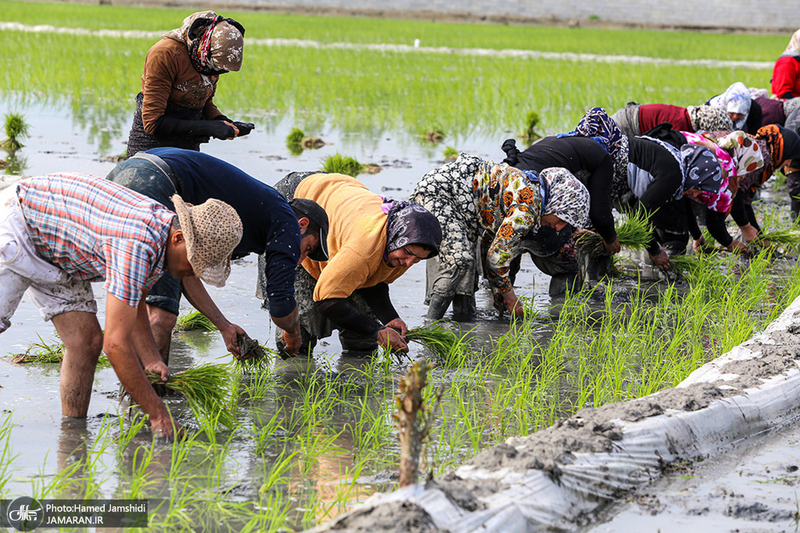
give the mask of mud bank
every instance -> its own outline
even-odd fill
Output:
[[[756,440],[773,428],[793,423],[800,413],[800,297],[762,333],[698,369],[676,387],[640,399],[583,410],[552,427],[529,436],[512,438],[486,451],[450,473],[433,480],[370,498],[363,506],[309,531],[393,531],[526,532],[553,528],[571,530],[596,522],[609,506],[633,490],[657,481],[668,469],[686,461],[719,457],[744,439]]]

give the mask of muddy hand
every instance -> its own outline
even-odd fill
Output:
[[[168,417],[157,420],[151,419],[151,430],[158,441],[172,442],[176,439],[183,439],[186,435],[183,427],[172,419]]]
[[[408,347],[402,335],[396,330],[390,327],[386,327],[378,331],[376,340],[379,345],[390,349],[394,351],[408,352]]]
[[[613,255],[619,253],[621,249],[621,245],[618,237],[612,243],[604,242],[604,246],[605,250],[609,255]]]
[[[160,375],[162,382],[167,382],[169,374],[169,369],[167,365],[160,361],[152,363],[145,366],[145,373]]]
[[[661,249],[657,254],[649,256],[654,265],[662,271],[668,271],[671,267],[668,256],[665,250]]]
[[[299,350],[302,343],[302,339],[300,333],[294,334],[284,330],[281,337],[286,346],[285,349],[286,354],[290,356],[295,356]]]

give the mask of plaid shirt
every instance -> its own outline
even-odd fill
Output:
[[[20,181],[17,186],[17,194],[32,242],[38,253],[46,260],[66,271],[70,276],[92,282],[105,280],[104,289],[128,305],[137,306],[144,290],[148,289],[163,275],[167,237],[175,214],[162,205],[149,198],[107,180],[74,173],[62,173],[34,177]]]

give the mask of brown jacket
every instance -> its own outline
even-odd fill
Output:
[[[146,56],[142,81],[142,91],[144,98],[142,108],[142,118],[145,131],[152,135],[157,121],[163,115],[168,102],[192,109],[202,109],[205,118],[210,121],[222,114],[213,102],[218,76],[204,76],[197,72],[192,65],[186,45],[169,38],[164,38],[151,47]]]

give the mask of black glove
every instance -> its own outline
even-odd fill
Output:
[[[223,139],[231,138],[235,136],[235,131],[233,127],[221,121],[213,120],[186,120],[164,115],[158,119],[155,129],[156,136],[169,137],[182,135],[185,136],[200,136],[213,137]]]
[[[515,166],[518,162],[518,156],[519,152],[517,148],[515,139],[508,139],[502,143],[501,149],[506,153],[507,157],[502,161],[511,166]]]
[[[255,127],[254,123],[249,123],[234,121],[233,123],[239,131],[239,136],[243,136],[249,134]]]
[[[236,137],[236,132],[234,128],[224,122],[218,121],[196,121],[200,123],[199,128],[204,131],[198,131],[198,134],[206,135],[221,139],[226,139]]]

